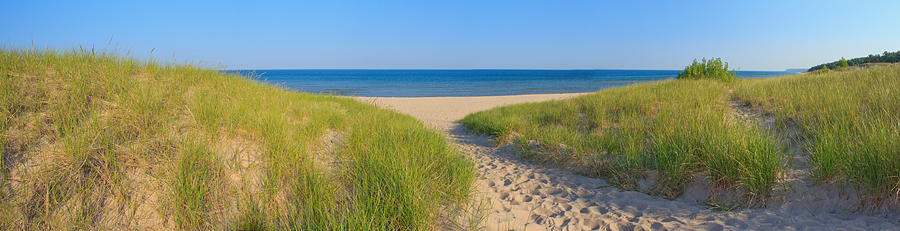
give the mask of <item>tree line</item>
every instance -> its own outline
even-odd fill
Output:
[[[900,62],[900,51],[894,52],[889,52],[885,51],[883,54],[879,54],[871,55],[864,57],[855,58],[848,60],[843,59],[829,63],[822,64],[815,66],[811,67],[808,71],[810,72],[825,68],[828,69],[834,69],[848,66],[856,66],[861,64],[870,63],[895,63]]]

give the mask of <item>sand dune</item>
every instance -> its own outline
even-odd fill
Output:
[[[484,203],[485,220],[483,224],[486,230],[657,230],[683,229],[694,230],[739,230],[743,229],[764,230],[804,229],[813,230],[900,230],[900,224],[896,217],[863,214],[846,211],[805,210],[779,207],[718,212],[692,201],[669,200],[633,191],[623,191],[610,185],[605,180],[585,177],[564,170],[542,166],[520,160],[511,146],[498,147],[490,141],[489,137],[469,134],[456,121],[470,113],[508,104],[568,98],[581,94],[548,94],[538,95],[471,97],[395,98],[360,97],[356,99],[411,115],[431,126],[446,132],[449,139],[458,144],[459,148],[474,160],[480,175],[475,183],[476,195],[475,201]]]

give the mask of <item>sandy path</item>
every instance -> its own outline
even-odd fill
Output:
[[[457,97],[354,97],[355,99],[374,104],[381,107],[395,110],[402,113],[410,115],[422,121],[428,125],[443,131],[449,131],[456,125],[456,121],[461,119],[470,113],[490,109],[496,107],[505,105],[529,102],[536,102],[574,97],[584,93],[570,93],[568,94],[542,94],[499,96]]]
[[[449,139],[457,143],[460,149],[472,158],[476,165],[479,176],[475,183],[477,201],[483,202],[486,217],[483,226],[488,230],[666,230],[678,229],[699,230],[733,230],[738,229],[771,230],[900,230],[897,217],[861,215],[848,211],[813,212],[795,208],[742,209],[730,212],[715,212],[698,203],[690,201],[673,201],[631,191],[622,191],[607,184],[604,180],[584,177],[568,171],[540,166],[520,160],[511,147],[496,147],[488,137],[470,134],[456,122],[469,113],[509,104],[567,98],[580,94],[549,94],[537,95],[478,97],[390,98],[360,97],[356,99],[411,115],[448,134]]]

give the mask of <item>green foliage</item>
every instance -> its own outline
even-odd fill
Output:
[[[821,74],[830,73],[831,71],[832,70],[827,67],[828,66],[823,66],[823,68],[813,71],[811,72],[814,74]]]
[[[695,59],[689,66],[685,67],[684,71],[678,74],[676,78],[679,79],[713,79],[727,82],[731,82],[737,79],[736,72],[728,70],[728,63],[723,61],[719,58],[712,58],[708,60],[704,58],[699,62]]]
[[[848,68],[849,66],[847,60],[842,57],[838,62],[837,69],[838,70],[844,70]]]
[[[739,82],[734,91],[735,96],[754,105],[759,105],[759,109],[773,113],[776,117],[776,122],[785,126],[789,124],[797,124],[798,133],[804,134],[805,152],[809,154],[813,171],[820,181],[850,182],[858,187],[872,202],[897,197],[900,172],[900,111],[900,66],[892,65],[838,72],[824,73],[820,75],[801,75],[790,77],[751,80]]]
[[[217,175],[209,158],[213,156],[208,149],[195,141],[186,141],[181,148],[181,152],[176,159],[176,162],[173,203],[174,217],[179,229],[186,230],[202,230],[209,223],[208,216],[211,191],[214,185],[218,183],[214,177]]]
[[[886,51],[881,54],[876,54],[865,57],[854,58],[849,60],[844,60],[843,58],[840,60],[828,63],[817,65],[808,69],[809,73],[820,69],[827,68],[834,70],[836,70],[844,64],[841,63],[845,62],[846,66],[843,67],[857,66],[872,63],[896,63],[900,62],[900,51],[892,52],[888,52]]]
[[[708,172],[718,184],[742,186],[754,195],[760,196],[768,194],[775,183],[780,169],[778,148],[775,140],[755,127],[739,122],[732,121],[723,116],[730,110],[725,101],[728,89],[727,85],[717,81],[705,79],[697,81],[665,81],[604,90],[598,93],[567,100],[513,105],[467,115],[462,121],[468,128],[481,133],[496,135],[502,140],[520,139],[522,143],[532,140],[551,148],[563,145],[571,149],[562,157],[553,151],[535,153],[540,158],[577,159],[626,188],[634,188],[634,182],[645,171],[658,171],[658,192],[669,197],[677,196],[693,174],[697,172]]]
[[[5,149],[0,167],[0,229],[49,230],[104,229],[230,230],[234,229],[309,230],[428,230],[447,215],[444,208],[466,200],[474,176],[474,168],[471,162],[455,150],[444,137],[413,118],[346,98],[292,92],[238,76],[189,66],[159,65],[152,61],[144,63],[110,54],[79,50],[64,52],[0,49],[0,142]],[[16,158],[5,158],[10,152],[20,156]]]

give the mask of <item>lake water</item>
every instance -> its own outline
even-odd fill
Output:
[[[679,71],[675,70],[252,70],[228,71],[241,74],[299,91],[317,93],[359,96],[398,97],[479,96],[558,93],[591,92],[607,88],[670,78],[674,78]],[[736,71],[741,78],[752,78],[771,77],[792,74],[792,72],[774,71]]]

